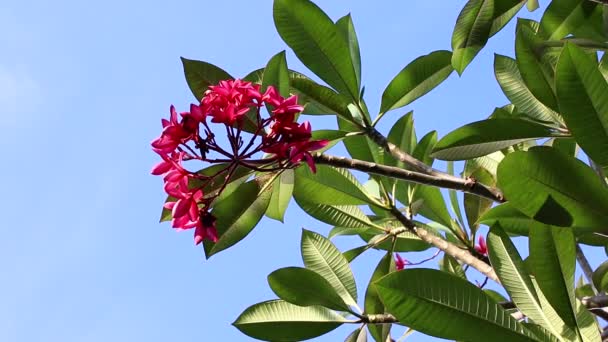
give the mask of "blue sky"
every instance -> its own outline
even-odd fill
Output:
[[[247,240],[205,262],[201,248],[193,245],[191,232],[174,232],[168,224],[157,224],[164,195],[161,180],[148,174],[158,158],[149,148],[150,141],[160,133],[160,118],[167,116],[171,104],[184,111],[193,99],[184,80],[179,56],[210,61],[239,77],[265,64],[272,55],[286,48],[272,26],[272,1],[112,1],[98,2],[30,0],[0,3],[0,110],[0,144],[5,152],[0,177],[4,179],[2,207],[5,212],[0,247],[0,341],[246,341],[250,340],[230,325],[240,312],[253,303],[274,298],[265,277],[277,268],[302,264],[298,247],[302,226],[327,234],[328,227],[307,217],[292,202],[284,225],[265,218]],[[373,112],[378,110],[380,94],[394,75],[412,59],[435,50],[450,48],[451,31],[463,2],[406,1],[389,3],[317,1],[335,19],[351,11],[361,43],[366,99]],[[492,52],[512,55],[513,22],[496,37],[460,78],[454,74],[440,88],[405,108],[414,110],[419,137],[434,128],[441,136],[460,125],[483,118],[496,106],[507,103],[492,75]],[[361,295],[381,254],[372,252],[353,263]],[[406,109],[388,113],[380,127],[385,133]],[[343,327],[317,341],[339,341],[353,329]],[[312,119],[313,127],[330,128],[331,121]],[[290,68],[305,70],[291,53],[288,57]],[[356,240],[337,240],[341,248],[353,247]],[[406,256],[414,260],[424,258],[424,254]],[[411,340],[429,340],[418,333]],[[520,15],[534,17],[523,10]]]

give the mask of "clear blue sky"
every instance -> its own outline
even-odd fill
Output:
[[[0,2],[0,130],[0,144],[4,153],[0,177],[4,180],[2,205],[3,219],[0,243],[0,341],[250,341],[230,324],[244,308],[254,303],[274,297],[266,283],[266,275],[278,268],[302,264],[298,246],[302,226],[327,234],[328,227],[307,217],[292,203],[284,225],[265,218],[245,241],[205,262],[201,248],[194,246],[191,232],[177,233],[167,224],[157,224],[164,197],[161,180],[148,174],[158,158],[149,148],[149,142],[160,133],[160,118],[166,116],[171,103],[184,111],[193,99],[183,78],[179,56],[216,63],[237,77],[264,65],[270,57],[285,47],[272,25],[272,1],[110,1],[99,2],[33,0]],[[317,1],[335,19],[352,11],[360,41],[367,101],[373,111],[378,109],[380,94],[394,75],[412,59],[437,49],[450,49],[451,30],[464,1],[418,1],[388,3]],[[486,117],[495,106],[507,103],[492,75],[492,51],[512,55],[513,23],[509,25],[458,79],[455,74],[437,90],[407,107],[414,110],[419,136],[435,128],[441,136],[460,125]],[[372,271],[381,254],[372,252],[352,264],[362,295]],[[318,341],[342,340],[352,329],[343,327]],[[385,131],[405,110],[388,114],[381,129]],[[287,58],[291,68],[304,70],[291,53]],[[356,240],[338,240],[341,248],[353,246]],[[329,128],[328,121],[313,121],[313,127]],[[413,254],[406,257],[417,261],[426,254]],[[429,340],[418,333],[411,340]]]

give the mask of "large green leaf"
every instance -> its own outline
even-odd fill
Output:
[[[392,314],[403,324],[416,330],[432,336],[449,339],[484,342],[489,340],[506,341],[535,341],[523,325],[513,318],[498,304],[476,286],[461,278],[441,271],[429,269],[407,269],[387,275],[376,283],[378,294],[388,310]]]
[[[304,229],[302,234],[301,247],[301,251],[304,263],[307,268],[323,276],[333,287],[344,301],[348,305],[357,307],[357,291],[354,278],[348,262],[339,250],[326,238],[319,234]]]
[[[245,334],[251,337],[266,341],[300,341],[320,336],[336,328],[347,321],[344,317],[328,309],[318,306],[314,306],[304,307],[291,304],[281,300],[273,300],[256,304],[246,309],[236,320],[233,325]]]
[[[357,159],[384,164],[384,156],[385,152],[382,147],[379,146],[372,141],[367,136],[361,135],[357,135],[353,136],[347,137],[343,140],[345,147],[352,158]],[[352,123],[347,121],[340,117],[338,117],[338,126],[340,130],[351,132],[360,132],[361,128]]]
[[[539,101],[530,91],[525,84],[518,69],[516,61],[509,57],[496,54],[494,64],[495,75],[498,82],[505,95],[520,112],[524,113],[532,118],[542,121],[551,122],[560,122],[559,115]]]
[[[450,75],[453,70],[451,63],[452,54],[450,51],[440,50],[418,58],[410,63],[398,73],[396,77],[392,80],[384,91],[380,111],[382,113],[407,105],[430,91],[446,79]]]
[[[565,323],[571,327],[576,327],[574,287],[575,255],[575,241],[574,236],[570,230],[557,227],[540,226],[530,231],[529,247],[530,251],[530,264],[534,275],[542,292],[548,301]]]
[[[294,170],[288,169],[281,172],[281,173],[273,182],[271,195],[268,207],[265,215],[274,219],[283,222],[284,215],[292,195],[294,186]]]
[[[551,332],[554,336],[560,336],[561,320],[553,321],[545,314],[540,304],[536,291],[524,264],[515,246],[499,224],[495,224],[491,228],[487,238],[489,255],[493,267],[512,300],[520,311],[535,322]]]
[[[506,202],[487,211],[478,221],[479,223],[491,226],[497,223],[510,235],[521,236],[528,236],[530,230],[543,223],[534,220],[515,208],[511,202]],[[573,231],[577,238],[577,242],[597,246],[603,246],[608,245],[608,238],[605,234],[591,233],[574,228]]]
[[[343,205],[357,205],[370,203],[368,196],[365,192],[363,186],[348,170],[324,165],[318,165],[316,173],[313,173],[308,167],[300,167],[296,169],[295,176],[294,197],[298,200],[304,200],[311,203]]]
[[[515,45],[516,62],[522,78],[532,95],[545,105],[553,110],[558,111],[557,102],[553,88],[554,78],[553,71],[544,64],[538,48],[539,44],[544,40],[537,35],[531,26],[537,23],[519,19],[517,27]]]
[[[351,15],[347,14],[338,20],[336,23],[338,30],[344,37],[348,45],[351,59],[355,72],[357,79],[357,87],[360,87],[361,83],[361,61],[360,50],[357,36],[355,30]]]
[[[427,165],[432,166],[434,161],[434,157],[430,155],[437,143],[437,132],[433,130],[424,135],[417,144],[412,154],[415,158],[423,162]]]
[[[560,57],[557,68],[556,84],[560,111],[569,128],[578,144],[593,161],[608,171],[608,95],[608,84],[599,70],[596,62],[580,48],[572,44],[566,44]]]
[[[591,15],[597,4],[586,0],[552,0],[545,11],[540,23],[543,31],[547,33],[550,40],[558,40],[575,31],[579,26],[587,24],[587,20]]]
[[[232,246],[247,236],[260,220],[266,211],[270,200],[270,191],[266,190],[266,182],[259,178],[252,181],[241,184],[234,192],[214,205],[212,213],[217,219],[216,224],[219,240],[215,243],[204,241],[204,248],[206,256],[209,257],[219,252]]]
[[[485,45],[490,36],[494,17],[494,0],[468,0],[458,17],[452,36],[452,47],[453,53],[451,63],[455,70],[461,75],[466,67]]]
[[[302,62],[306,66],[322,79],[341,93],[348,95],[355,100],[359,100],[359,92],[357,76],[352,60],[348,44],[333,21],[315,4],[307,0],[274,0],[273,16],[276,28],[280,36]]]
[[[438,187],[429,186],[420,184],[416,186],[414,199],[423,201],[418,213],[433,221],[437,222],[446,227],[451,227],[452,220],[445,201],[441,192]]]
[[[274,86],[282,97],[288,97],[290,90],[290,80],[285,51],[281,51],[270,59],[264,70],[262,81],[262,86],[261,91],[265,92],[268,86]]]
[[[431,156],[444,160],[462,160],[487,155],[513,145],[526,141],[556,135],[551,128],[529,121],[515,118],[499,118],[479,121],[461,127],[449,133],[436,144]]]
[[[374,285],[375,282],[390,273],[395,271],[395,263],[393,257],[393,253],[387,252],[378,264],[373,273],[366,291],[364,309],[366,314],[382,314],[386,313],[386,309],[380,298]],[[367,328],[376,342],[386,342],[388,333],[390,330],[390,324],[386,326],[385,325],[371,324]]]
[[[217,84],[219,81],[233,79],[232,76],[222,69],[212,64],[203,61],[191,60],[181,57],[181,60],[183,65],[185,77],[189,87],[195,97],[199,100],[201,100],[205,92],[209,86]]]
[[[608,191],[591,168],[578,160],[550,147],[535,147],[525,152],[519,151],[508,154],[498,167],[498,184],[511,204],[526,215],[543,223],[561,226],[572,226],[584,232],[606,232],[608,225]]]
[[[301,306],[312,306],[317,305],[340,311],[350,311],[348,306],[324,277],[313,271],[305,268],[295,267],[288,267],[279,269],[271,273],[268,277],[268,283],[275,294],[280,298],[290,303]]]

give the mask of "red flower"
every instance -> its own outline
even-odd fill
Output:
[[[205,212],[201,216],[197,224],[194,236],[194,240],[196,245],[200,244],[204,239],[209,240],[215,242],[218,240],[216,226],[215,227],[216,219],[214,216],[209,213]]]
[[[197,126],[185,124],[183,119],[180,123],[177,117],[177,113],[174,106],[170,106],[170,120],[162,119],[161,122],[163,127],[163,131],[160,137],[154,140],[151,145],[152,145],[154,151],[162,155],[171,153],[181,144],[186,142],[194,137],[197,131],[192,128]],[[188,113],[182,113],[182,117],[188,116]]]
[[[480,235],[478,239],[478,245],[475,246],[475,250],[481,254],[486,255],[487,255],[488,251],[486,243],[484,238]]]
[[[402,258],[399,254],[395,254],[395,265],[397,270],[403,270],[409,263],[410,262]]]
[[[262,96],[259,91],[259,85],[254,85],[250,82],[246,82],[238,79],[234,80],[220,81],[218,85],[214,86],[210,86],[201,102],[202,112],[212,117],[211,122],[231,125],[240,120],[250,109],[253,106],[260,107]]]

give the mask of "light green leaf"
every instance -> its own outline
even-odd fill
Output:
[[[519,11],[523,6],[526,0],[502,0],[494,2],[494,12],[493,17],[494,17],[491,29],[490,30],[490,36],[492,36],[501,30]]]
[[[416,146],[412,154],[415,158],[423,162],[427,165],[432,166],[434,159],[431,155],[432,151],[436,145],[437,141],[437,132],[433,130],[424,135],[420,140]]]
[[[395,144],[399,149],[409,154],[412,154],[417,144],[417,139],[414,126],[413,112],[410,111],[395,122],[388,135],[387,140],[391,143]],[[390,165],[396,166],[402,168],[406,165],[402,162],[397,160],[391,156]]]
[[[265,183],[261,178],[242,184],[231,194],[215,204],[211,214],[217,218],[216,224],[219,240],[215,243],[204,241],[204,248],[207,258],[221,251],[230,247],[246,237],[257,224],[265,213],[269,203],[270,197],[270,191],[263,190]]]
[[[505,148],[526,141],[546,137],[554,136],[555,134],[550,128],[530,121],[513,118],[492,119],[479,121],[461,127],[449,133],[436,144],[431,156],[444,160],[462,160],[487,155],[493,152],[499,151]]]
[[[528,11],[532,12],[539,8],[539,5],[538,0],[527,0],[527,7]]]
[[[262,82],[261,92],[265,92],[268,86],[274,86],[281,96],[288,97],[290,92],[290,80],[285,51],[281,51],[270,59],[264,70]]]
[[[593,279],[592,279],[596,289],[599,291],[606,291],[608,288],[608,261],[604,261],[594,272],[593,275]]]
[[[345,342],[367,342],[367,333],[365,329],[363,328],[358,328],[349,335],[345,340]]]
[[[349,311],[350,309],[327,280],[317,273],[306,268],[294,267],[288,267],[279,269],[271,273],[268,277],[268,283],[275,294],[281,299],[293,304],[301,306],[323,306],[333,310],[344,311]]]
[[[513,206],[527,216],[544,223],[562,226],[572,226],[584,232],[606,232],[608,225],[608,191],[591,168],[578,160],[550,147],[533,147],[526,152],[518,151],[507,155],[498,168],[498,185],[503,191],[505,196]]]
[[[480,217],[492,207],[493,201],[479,196],[473,195],[469,193],[465,193],[463,202],[468,225],[472,232],[476,232],[478,228],[478,224],[477,222]],[[495,186],[496,182],[492,174],[491,174],[486,170],[482,168],[478,168],[471,174],[467,177],[472,177],[480,183],[490,186]]]
[[[315,104],[317,108],[326,108],[320,113],[317,111],[311,113],[306,111],[303,113],[316,115],[323,114],[336,114],[343,117],[348,120],[352,121],[352,119],[348,109],[349,102],[347,98],[337,93],[332,89],[319,84],[307,78],[295,75],[295,76],[291,78],[291,87],[296,90],[299,94],[303,94],[306,96],[306,100],[311,101]]]
[[[362,210],[357,205],[328,205],[308,202],[305,198],[296,198],[296,203],[307,213],[311,216],[325,223],[346,228],[353,228],[366,229],[372,227],[372,223]]]
[[[439,265],[439,269],[445,272],[447,272],[464,279],[467,279],[466,274],[461,264],[454,258],[448,254],[444,254],[444,255],[440,260]]]
[[[383,92],[380,112],[384,113],[393,109],[402,107],[412,102],[430,91],[446,79],[450,75],[453,70],[451,63],[452,54],[450,51],[440,50],[418,58],[413,61],[400,71]]]
[[[608,95],[608,84],[599,70],[595,61],[581,49],[571,44],[566,44],[559,59],[556,74],[556,86],[560,111],[568,127],[578,144],[593,161],[608,171]]]
[[[449,189],[448,191],[452,210],[457,217],[459,225],[464,228],[464,222],[460,206],[458,199],[457,193],[454,189]],[[447,164],[447,170],[449,174],[454,175],[454,163],[453,161],[449,161],[445,164]]]
[[[378,264],[373,273],[366,291],[364,309],[367,314],[383,314],[387,312],[385,307],[380,298],[374,285],[375,282],[390,273],[395,271],[395,264],[392,252],[387,252]],[[390,330],[390,324],[384,328],[384,325],[370,324],[367,328],[376,342],[385,342],[387,338],[387,335]]]
[[[280,36],[302,62],[306,66],[318,76],[339,92],[349,96],[354,100],[359,100],[359,92],[357,76],[351,56],[348,44],[333,22],[320,8],[310,1],[304,0],[274,0],[273,14],[275,25]]]
[[[455,70],[461,75],[466,67],[485,45],[490,36],[494,17],[494,0],[468,0],[458,17],[452,36],[452,47],[453,53],[451,63]]]
[[[339,19],[336,23],[338,30],[344,37],[348,45],[351,59],[355,72],[357,80],[357,86],[360,87],[361,83],[361,59],[359,45],[357,36],[355,30],[351,15],[348,14]]]
[[[205,92],[209,86],[217,84],[222,80],[229,80],[234,78],[225,71],[214,65],[203,61],[191,60],[181,57],[181,60],[183,65],[185,77],[189,87],[196,99],[201,100]]]
[[[561,324],[561,320],[557,322],[551,320],[545,313],[539,302],[538,296],[524,264],[515,246],[499,224],[495,224],[491,228],[487,238],[489,255],[493,267],[511,298],[521,312],[532,320],[546,329],[556,336],[560,336]]]
[[[273,181],[271,198],[265,215],[278,221],[283,222],[285,212],[287,208],[293,192],[294,184],[294,173],[293,169],[286,169]]]
[[[317,165],[317,170],[315,174],[308,167],[300,167],[296,169],[295,174],[294,196],[296,200],[304,200],[311,203],[338,205],[355,205],[368,204],[370,201],[361,184],[348,170],[324,165]]]
[[[347,321],[344,317],[328,309],[318,306],[303,307],[291,304],[281,300],[274,300],[256,304],[246,309],[236,320],[233,325],[242,332],[250,337],[266,341],[300,341],[320,336],[336,328]]]
[[[443,197],[440,190],[436,187],[418,184],[416,187],[415,199],[421,199],[423,202],[418,213],[433,221],[440,223],[446,227],[450,228],[452,220]]]
[[[557,111],[558,107],[553,87],[554,81],[554,72],[543,63],[541,54],[539,53],[538,46],[544,41],[541,37],[537,35],[531,26],[529,20],[518,20],[515,43],[516,62],[522,78],[525,84],[534,97],[551,109]]]
[[[561,121],[558,114],[546,106],[532,94],[525,84],[518,69],[516,61],[508,57],[496,54],[494,64],[495,76],[501,88],[506,96],[519,111],[534,119],[547,122],[557,122]]]
[[[353,275],[348,262],[339,250],[326,238],[314,232],[303,229],[301,245],[301,251],[304,263],[307,268],[323,276],[333,287],[344,301],[348,305],[357,307],[357,290]]]
[[[535,340],[522,324],[509,315],[501,306],[496,303],[479,288],[465,280],[456,276],[436,270],[428,269],[407,269],[387,275],[375,284],[379,295],[389,312],[393,314],[401,323],[423,333],[440,338],[483,342],[491,340],[506,341],[531,341]],[[449,324],[437,324],[437,322],[449,322]]]

